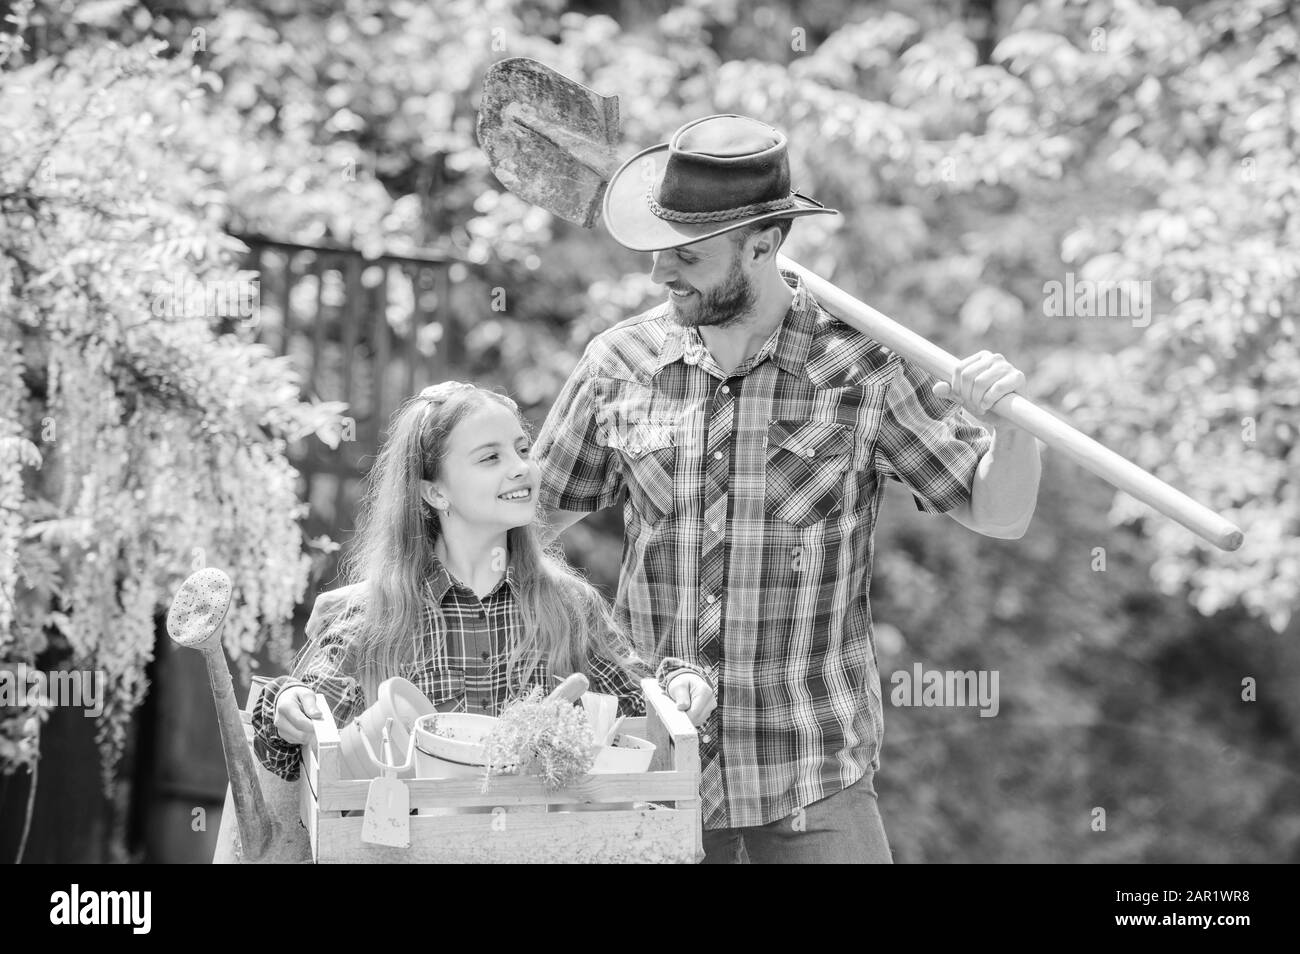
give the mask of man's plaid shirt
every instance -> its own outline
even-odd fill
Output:
[[[435,559],[436,572],[428,584],[426,609],[414,660],[399,673],[423,692],[440,711],[496,715],[504,704],[533,686],[555,687],[544,661],[526,685],[509,684],[506,664],[512,647],[522,640],[524,629],[513,562],[493,591],[481,599]],[[275,729],[274,716],[279,693],[290,684],[308,685],[326,698],[336,723],[342,728],[370,705],[358,680],[357,636],[364,603],[353,598],[322,623],[308,626],[309,644],[291,675],[275,679],[265,687],[253,715],[254,751],[267,769],[286,779],[296,779],[300,770],[300,746],[284,741]],[[592,651],[587,657],[592,691],[619,696],[619,714],[644,715],[644,700],[638,679],[652,673],[635,655],[625,655],[626,669]],[[610,646],[616,654],[630,649],[611,633]],[[432,607],[440,606],[446,622],[445,630],[437,626]]]
[[[883,731],[881,690],[869,604],[874,528],[886,477],[899,480],[912,491],[918,509],[939,514],[968,501],[975,468],[993,438],[951,402],[933,395],[934,377],[823,311],[793,274],[785,274],[796,293],[789,313],[757,353],[728,374],[718,368],[696,329],[678,326],[667,303],[604,332],[591,342],[553,407],[533,448],[543,470],[539,502],[546,508],[585,512],[624,503],[625,538],[615,613],[642,658],[678,657],[705,669],[718,691],[718,708],[701,731],[703,824],[709,829],[765,825],[855,783],[867,769],[878,770]]]

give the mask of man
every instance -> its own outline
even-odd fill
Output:
[[[904,482],[923,511],[944,512],[976,532],[1003,538],[1021,537],[1033,515],[1039,477],[1038,446],[1030,434],[991,420],[992,432],[958,416],[958,400],[976,417],[1026,381],[1002,356],[981,352],[964,360],[951,382],[941,382],[821,310],[796,277],[778,270],[777,251],[795,217],[836,212],[790,190],[785,136],[755,119],[726,115],[697,120],[627,162],[609,182],[604,205],[605,226],[620,245],[653,253],[653,279],[668,286],[669,302],[603,332],[590,343],[553,408],[533,448],[542,466],[541,502],[557,534],[587,513],[624,502],[626,533],[615,611],[643,656],[689,667],[670,681],[668,692],[700,727],[705,860],[890,862],[872,781],[879,762],[883,710],[868,598],[875,521],[886,477]]]

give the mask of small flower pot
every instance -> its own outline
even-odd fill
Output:
[[[654,744],[646,740],[628,735],[621,735],[616,737],[611,745],[597,747],[594,762],[588,774],[631,773],[640,773],[648,771],[656,749]],[[572,804],[552,807],[552,811],[569,812],[592,812],[635,809],[642,806],[632,802],[622,803],[596,803]]]
[[[466,713],[435,713],[437,734],[428,730],[429,716],[422,717],[416,721],[414,729],[416,740],[416,776],[422,778],[449,778],[479,776],[485,773],[486,757],[483,742],[498,721],[495,717]]]
[[[614,739],[613,744],[600,747],[596,754],[594,764],[590,770],[590,774],[625,773],[638,773],[648,771],[656,749],[654,744],[646,740],[628,735],[620,735]]]

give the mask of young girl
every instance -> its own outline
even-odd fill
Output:
[[[426,389],[401,408],[371,474],[355,547],[342,568],[355,593],[309,640],[290,677],[277,678],[265,688],[253,717],[256,753],[267,769],[286,779],[297,778],[301,744],[311,739],[317,691],[327,699],[337,725],[343,726],[373,703],[380,682],[394,674],[412,681],[441,710],[496,714],[507,701],[534,686],[553,688],[559,677],[583,671],[594,691],[618,696],[620,714],[644,713],[638,678],[651,674],[620,635],[602,596],[558,556],[543,550],[534,523],[539,475],[517,406],[509,397],[469,384],[447,382]]]

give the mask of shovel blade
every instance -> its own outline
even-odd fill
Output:
[[[618,165],[619,114],[617,97],[605,97],[534,60],[518,57],[496,62],[486,73],[477,126],[477,138],[496,177],[510,192],[568,221],[591,229],[598,220],[607,180]]]
[[[380,777],[372,780],[369,786],[362,825],[361,838],[363,842],[377,845],[406,848],[410,846],[410,808],[409,791],[404,783],[393,777]]]

